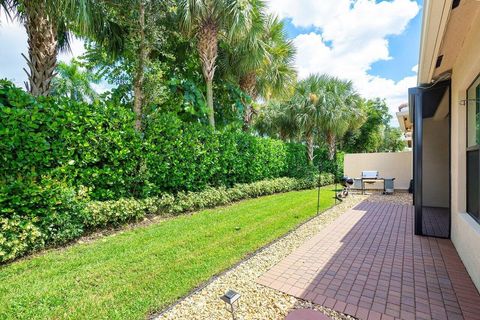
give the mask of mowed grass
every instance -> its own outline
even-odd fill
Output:
[[[192,215],[182,216],[145,227],[139,228],[103,238],[87,244],[76,244],[65,249],[53,250],[39,256],[0,267],[0,319],[144,319],[150,313],[161,310],[206,280],[237,262],[247,255],[282,235],[316,214],[317,190],[308,190],[274,195],[244,201],[225,207],[201,211]],[[323,188],[321,195],[321,209],[325,210],[334,204],[334,188]]]

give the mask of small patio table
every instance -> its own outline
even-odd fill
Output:
[[[385,178],[361,178],[362,186],[362,195],[366,194],[365,193],[365,183],[373,183],[381,181],[383,182],[383,189],[385,192]]]

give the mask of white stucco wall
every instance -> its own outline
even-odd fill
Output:
[[[423,120],[423,138],[424,142],[423,147],[423,188],[422,197],[423,205],[430,207],[438,207],[449,208],[449,144],[449,122],[448,118],[440,119],[428,118]]]
[[[358,178],[361,177],[361,172],[365,170],[374,170],[379,171],[380,177],[395,178],[395,189],[404,190],[408,190],[410,181],[412,178],[412,151],[405,151],[407,152],[383,153],[371,153],[345,154],[344,163],[344,175],[354,178]],[[377,183],[374,185],[367,186],[379,189],[383,189],[383,183]]]
[[[466,107],[459,102],[466,98],[466,90],[480,73],[480,41],[478,41],[480,33],[480,19],[477,18],[470,29],[457,58],[452,71],[452,93],[451,136],[452,140],[451,151],[452,191],[451,189],[452,201],[452,228],[451,232],[452,240],[462,260],[477,288],[480,290],[480,225],[475,220],[465,213],[466,209]]]

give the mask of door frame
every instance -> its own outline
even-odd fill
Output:
[[[413,194],[414,216],[414,234],[424,236],[423,227],[423,142],[423,136],[424,130],[423,126],[424,114],[424,105],[430,90],[437,89],[444,86],[448,92],[448,101],[449,105],[448,118],[448,188],[449,199],[448,204],[449,215],[448,238],[451,238],[451,226],[452,222],[451,207],[451,122],[451,81],[447,80],[424,87],[421,86],[408,89],[409,99],[409,105],[410,115],[413,125],[412,145],[413,153],[413,179],[414,183]],[[428,236],[436,237],[431,235]]]

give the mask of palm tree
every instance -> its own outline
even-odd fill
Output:
[[[144,99],[144,94],[145,68],[146,61],[149,53],[147,48],[146,35],[145,10],[146,4],[144,0],[138,0],[138,25],[139,41],[137,57],[138,62],[136,66],[136,69],[133,83],[134,93],[133,109],[136,115],[135,120],[135,128],[138,132],[142,130],[143,107]]]
[[[104,8],[98,1],[92,0],[0,0],[0,6],[10,18],[15,18],[22,22],[25,26],[28,38],[28,57],[23,55],[30,71],[25,70],[28,76],[28,82],[26,86],[30,93],[35,96],[46,95],[50,94],[51,83],[54,76],[57,63],[57,58],[59,50],[69,50],[69,43],[72,31],[84,36],[90,36],[100,43],[107,44],[115,51],[122,45],[122,39],[118,36],[120,29],[117,25],[107,20]]]
[[[292,41],[288,39],[285,29],[284,22],[279,20],[276,16],[269,16],[266,21],[265,29],[265,37],[266,48],[268,55],[258,72],[257,82],[257,89],[260,95],[266,102],[273,98],[278,99],[282,99],[291,94],[295,84],[297,75],[293,62],[295,57],[296,51]]]
[[[314,145],[315,137],[318,133],[321,113],[319,102],[319,97],[323,95],[328,79],[326,76],[313,75],[308,78],[299,82],[295,88],[295,92],[291,101],[290,106],[291,111],[296,120],[304,138],[307,146],[307,156],[309,164],[313,165],[314,155]]]
[[[249,30],[252,25],[253,17],[255,13],[251,0],[179,0],[179,8],[181,23],[181,29],[189,35],[195,36],[197,41],[197,48],[202,66],[202,70],[207,89],[207,102],[210,126],[215,126],[213,98],[213,80],[215,72],[218,53],[218,43],[220,38],[230,39],[236,36],[240,30]]]
[[[241,89],[255,101],[260,95],[266,102],[273,97],[278,97],[286,92],[286,88],[290,88],[296,79],[296,73],[292,63],[295,52],[293,44],[288,40],[284,31],[284,25],[275,16],[266,16],[263,12],[264,8],[262,3],[254,5],[255,13],[252,28],[235,42],[228,43],[225,49],[221,51],[221,60],[219,64],[226,78],[230,78],[231,82],[238,83]],[[244,113],[244,129],[249,129],[253,117],[256,112],[252,104],[247,104]]]
[[[244,30],[241,34],[230,40],[222,49],[219,54],[220,60],[218,64],[223,78],[227,79],[233,83],[239,85],[240,89],[250,97],[252,104],[246,101],[242,102],[245,107],[243,112],[244,130],[248,129],[251,120],[254,112],[253,103],[257,97],[258,93],[256,86],[257,78],[256,72],[265,60],[268,54],[263,37],[265,33],[264,29],[266,18],[264,12],[264,2],[252,0],[252,26],[248,30]]]
[[[74,59],[69,64],[62,62],[58,63],[57,70],[58,75],[53,79],[52,84],[51,95],[63,96],[76,101],[92,101],[98,98],[98,94],[92,87],[92,83],[97,83],[100,81],[99,77],[83,68],[81,63]]]
[[[278,138],[285,141],[299,141],[301,137],[301,129],[293,114],[289,104],[285,102],[274,100],[270,100],[260,111],[255,123],[255,128],[260,135],[265,135]]]
[[[309,163],[313,165],[314,155],[315,138],[319,139],[324,138],[329,148],[329,157],[331,161],[334,157],[335,147],[337,139],[343,138],[347,131],[361,125],[363,117],[361,105],[362,101],[359,96],[354,90],[351,82],[341,80],[337,78],[326,75],[311,75],[311,76],[297,83],[294,93],[288,104],[289,106],[288,111],[283,112],[285,117],[292,119],[296,122],[297,134],[303,138],[307,147],[307,155]]]
[[[324,86],[320,93],[318,101],[318,108],[319,112],[318,121],[318,126],[321,133],[325,138],[328,146],[330,160],[334,159],[336,144],[337,140],[343,138],[348,131],[357,128],[362,125],[364,118],[362,104],[362,100],[359,95],[355,92],[351,81],[346,81],[333,77],[327,77],[323,84]]]

